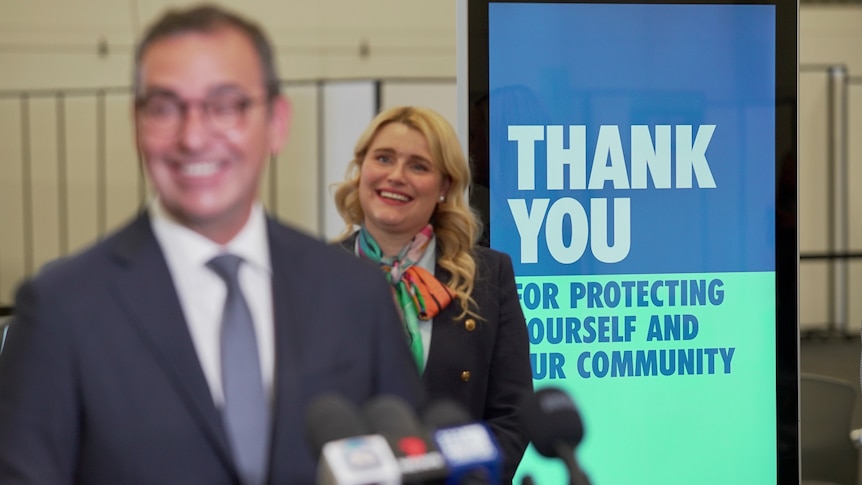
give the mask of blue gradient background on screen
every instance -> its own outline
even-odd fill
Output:
[[[494,246],[516,256],[521,251],[507,198],[574,197],[589,211],[589,198],[629,197],[631,201],[631,252],[623,262],[609,265],[597,261],[588,253],[574,265],[542,264],[551,258],[540,243],[539,264],[515,265],[518,274],[633,273],[774,270],[774,58],[774,6],[515,4],[492,4],[489,13],[489,59],[491,191],[491,233]],[[518,191],[516,144],[507,140],[506,124],[586,125],[588,166],[600,125],[619,125],[624,151],[628,158],[628,128],[633,125],[717,125],[706,155],[718,188],[702,189],[546,191],[545,187],[544,143],[536,143],[536,191]]]
[[[568,390],[581,408],[587,433],[577,455],[595,485],[641,483],[683,484],[772,483],[776,481],[775,332],[775,7],[768,5],[649,5],[492,3],[489,7],[489,73],[491,246],[512,255],[521,291],[531,284],[554,286],[557,306],[522,302],[531,335],[537,387],[554,386]],[[509,125],[586,125],[587,179],[600,125],[618,125],[627,166],[630,161],[629,129],[633,125],[648,125],[653,136],[658,125],[716,125],[706,156],[717,188],[682,188],[656,189],[649,180],[647,189],[621,189],[547,190],[544,141],[535,143],[535,190],[518,190],[517,144],[506,135]],[[567,265],[555,261],[544,242],[546,222],[538,234],[538,263],[521,263],[521,243],[508,200],[550,199],[550,205],[562,198],[576,199],[590,215],[591,199],[629,198],[631,207],[630,252],[620,262],[604,263],[593,257],[589,245],[581,258]],[[624,281],[704,280],[721,279],[724,298],[719,305],[628,305],[572,308],[571,284],[618,284]],[[695,375],[597,376],[590,366],[597,356],[629,351],[672,351],[679,349],[734,349],[727,369],[718,357],[715,371]],[[576,317],[582,326],[586,317],[632,318],[635,328],[628,341],[578,343],[554,331],[556,318]],[[698,323],[698,334],[690,340],[647,340],[650,320],[668,315],[691,315]],[[540,456],[530,447],[518,475],[531,474],[538,485],[563,483],[563,467]],[[564,240],[581,228],[562,218]],[[558,358],[558,373],[549,372],[548,364]]]

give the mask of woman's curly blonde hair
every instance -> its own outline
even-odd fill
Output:
[[[336,206],[347,227],[340,238],[345,239],[364,221],[364,214],[359,200],[358,191],[361,167],[369,147],[380,129],[391,123],[399,123],[418,131],[425,137],[432,157],[432,161],[450,183],[448,194],[443,202],[438,203],[431,218],[437,241],[438,256],[437,263],[452,275],[446,285],[454,292],[462,310],[459,319],[467,314],[476,315],[471,307],[476,271],[476,264],[471,251],[481,231],[479,220],[469,205],[465,194],[470,184],[470,170],[455,131],[446,119],[432,109],[410,106],[388,108],[378,114],[360,136],[354,148],[354,156],[348,166],[345,181],[336,186],[334,195]]]

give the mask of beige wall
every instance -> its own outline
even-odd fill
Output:
[[[276,45],[283,78],[294,79],[418,76],[455,76],[455,0],[224,0],[222,4],[236,9],[260,21]],[[156,0],[5,0],[0,3],[0,89],[19,89],[121,86],[128,84],[134,40],[139,32],[168,6],[192,4],[197,2]],[[107,55],[100,55],[98,46],[102,40],[107,46]],[[359,55],[363,44],[368,45],[368,56]]]
[[[123,88],[129,85],[134,40],[138,32],[168,6],[195,2],[84,0],[17,0],[0,3],[0,138],[0,258],[0,305],[11,305],[15,286],[25,277],[47,261],[81,248],[125,221],[139,207],[145,191],[137,164],[129,116],[129,98],[122,89],[114,90],[101,99],[91,91],[58,99],[55,92],[60,89]],[[234,0],[221,3],[260,21],[276,46],[278,63],[295,112],[290,141],[263,184],[262,199],[281,217],[310,233],[320,235],[323,207],[330,202],[321,178],[320,90],[313,81],[320,79],[390,79],[382,90],[382,105],[419,104],[437,108],[455,125],[455,2],[438,0],[403,1],[301,0]],[[99,124],[106,127],[105,141],[96,140]],[[16,95],[24,89],[32,94],[24,103]],[[398,82],[397,78],[423,78],[425,82]],[[104,185],[98,181],[101,166],[105,169]],[[24,212],[32,214],[32,224],[25,224]],[[100,54],[100,42],[107,46]]]
[[[56,114],[57,99],[50,94],[24,103],[8,94],[15,90],[118,87],[128,86],[133,38],[169,2],[152,0],[118,2],[111,0],[9,0],[0,4],[0,157],[0,305],[11,305],[13,290],[24,276],[50,259],[82,247],[125,220],[141,202],[142,190],[128,119],[128,97],[121,91],[108,93],[102,101],[90,95],[65,99],[62,120]],[[277,47],[283,78],[290,80],[417,77],[443,80],[424,83],[387,83],[383,90],[383,106],[407,103],[436,107],[455,124],[457,114],[455,82],[455,0],[235,0],[223,3],[261,20]],[[318,93],[313,84],[300,83],[286,87],[296,113],[290,144],[278,159],[274,181],[265,183],[264,200],[272,200],[271,186],[277,190],[273,211],[308,232],[320,234],[321,205],[329,202],[320,187]],[[829,250],[827,215],[835,201],[828,184],[827,75],[825,71],[805,70],[800,74],[799,118],[800,244],[802,252]],[[819,6],[800,9],[800,65],[845,65],[850,76],[862,76],[862,8]],[[800,270],[800,319],[804,329],[825,325],[836,314],[854,330],[862,319],[862,298],[848,298],[845,315],[828,291],[829,262],[804,262]],[[845,215],[848,250],[862,250],[862,213],[862,191],[847,190],[848,209]],[[849,188],[862,183],[862,137],[850,136],[847,152]],[[848,134],[859,133],[862,120],[862,85],[849,85]],[[847,265],[847,295],[862,295],[862,261]],[[107,130],[103,153],[97,153],[94,127],[102,122]],[[97,190],[98,165],[104,163],[106,191]],[[65,170],[58,170],[58,145],[66,145]],[[22,227],[24,209],[34,215],[32,228]],[[99,55],[99,41],[105,40],[107,55]],[[59,225],[64,213],[71,219],[66,228]],[[104,103],[104,119],[98,120],[99,103]],[[368,55],[361,55],[361,45],[368,45]],[[30,143],[22,146],[22,136],[29,137]],[[29,177],[33,187],[21,183]]]

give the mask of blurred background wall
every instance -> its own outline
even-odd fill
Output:
[[[128,87],[135,39],[142,29],[169,6],[194,3],[159,0],[7,0],[0,3],[0,304],[11,305],[15,286],[46,261],[77,250],[125,221],[147,196],[133,144]],[[286,94],[293,100],[295,116],[288,146],[271,168],[262,196],[270,210],[309,233],[329,237],[340,227],[330,203],[328,185],[342,176],[356,136],[377,108],[406,103],[432,106],[457,125],[456,54],[456,2],[452,0],[230,0],[222,3],[261,21],[275,45]],[[800,320],[803,331],[821,334],[858,334],[862,313],[862,257],[862,167],[862,23],[862,4],[802,4],[800,11],[799,50],[799,148]]]

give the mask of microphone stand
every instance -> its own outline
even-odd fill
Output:
[[[557,454],[564,462],[570,476],[569,485],[591,485],[589,479],[581,469],[578,464],[574,454],[574,448],[568,444],[561,441],[555,444],[554,448]]]

